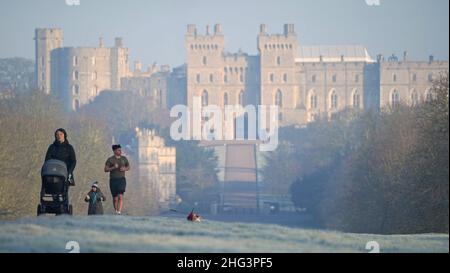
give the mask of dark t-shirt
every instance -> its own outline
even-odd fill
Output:
[[[110,171],[110,179],[119,178],[125,177],[125,172],[120,170],[121,167],[128,167],[129,165],[128,159],[124,156],[119,157],[121,158],[115,158],[117,157],[113,156],[109,158],[108,158],[105,164],[107,165],[105,166],[111,167],[115,166],[117,163],[118,167],[119,168],[113,169],[115,170]]]

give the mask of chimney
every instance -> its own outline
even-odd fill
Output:
[[[216,24],[214,27],[214,34],[217,35],[221,35],[222,33],[222,29],[220,24]]]
[[[406,62],[407,60],[408,52],[406,51],[404,51],[403,56],[403,61]]]
[[[284,27],[284,34],[287,36],[291,34],[294,34],[295,32],[294,28],[294,24],[285,24]]]
[[[115,47],[123,47],[123,42],[122,38],[118,37],[116,37],[115,40]]]
[[[210,26],[208,24],[206,27],[206,35],[209,36],[210,35],[210,31],[209,33]]]
[[[142,65],[140,61],[135,61],[134,66],[135,73],[136,72],[141,72],[142,68]]]
[[[434,61],[434,57],[435,56],[431,55],[429,57],[429,63],[435,62]]]
[[[260,27],[260,34],[263,35],[267,33],[267,28],[265,24],[261,24]]]

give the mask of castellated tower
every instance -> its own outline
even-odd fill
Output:
[[[194,96],[201,97],[205,90],[208,97],[209,104],[222,105],[218,102],[221,96],[219,96],[220,90],[219,82],[222,82],[223,74],[223,63],[224,41],[224,37],[222,33],[221,26],[216,24],[212,33],[208,25],[205,35],[201,35],[197,33],[197,29],[195,25],[189,25],[185,37],[185,43],[187,50],[187,102],[189,107],[192,107],[193,98]]]
[[[298,54],[299,46],[293,24],[285,24],[283,34],[268,34],[267,29],[265,25],[261,25],[258,37],[258,49],[260,56],[261,97],[261,105],[279,105],[279,110],[281,123],[292,123],[288,120],[296,120],[296,110],[300,104],[300,91],[295,69],[296,67],[295,60]]]
[[[159,205],[160,210],[164,211],[169,209],[172,202],[174,202],[176,195],[176,149],[173,147],[165,147],[164,139],[156,135],[154,130],[136,128],[136,133],[138,144],[139,179],[145,196],[156,198]]]
[[[35,71],[36,87],[47,94],[50,94],[51,86],[51,53],[54,49],[62,47],[63,35],[63,31],[58,28],[39,28],[35,30]]]

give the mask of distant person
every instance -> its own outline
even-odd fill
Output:
[[[122,155],[121,145],[113,145],[112,148],[114,155],[107,159],[104,170],[106,172],[110,172],[110,188],[113,198],[113,202],[116,214],[120,215],[122,211],[123,205],[123,195],[126,189],[126,183],[125,172],[130,170],[130,165],[128,159]]]
[[[102,215],[103,213],[103,207],[102,202],[106,200],[106,199],[100,189],[96,180],[92,185],[91,189],[88,193],[85,198],[85,202],[89,202],[88,211],[88,215]]]
[[[67,132],[63,128],[59,128],[54,132],[55,141],[49,146],[45,157],[45,161],[52,159],[62,160],[66,164],[69,178],[69,185],[75,186],[75,183],[73,174],[76,164],[76,157],[74,149],[69,143],[67,139]]]

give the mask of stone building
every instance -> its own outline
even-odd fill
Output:
[[[154,130],[136,128],[137,148],[139,167],[139,180],[145,192],[143,196],[156,196],[160,210],[168,210],[173,201],[175,203],[176,191],[176,149],[173,147],[169,147],[165,146],[164,139],[156,135]]]
[[[129,75],[128,53],[128,49],[124,47],[121,38],[116,38],[115,43],[113,47],[105,47],[101,38],[98,47],[62,47],[63,34],[61,29],[36,29],[35,35],[36,57],[36,73],[37,85],[39,89],[52,94],[60,98],[63,102],[66,109],[71,110],[76,110],[93,99],[103,90],[120,90],[121,79]]]
[[[448,61],[436,61],[431,56],[428,62],[406,60],[406,53],[402,62],[392,56],[387,62],[381,57],[374,60],[365,47],[358,45],[322,46],[310,46],[300,45],[293,24],[285,24],[282,34],[269,34],[266,25],[261,25],[257,40],[258,55],[253,56],[240,52],[232,54],[225,52],[225,41],[221,26],[217,23],[211,33],[208,26],[205,34],[199,34],[195,25],[188,25],[185,37],[185,45],[187,52],[187,104],[192,109],[194,96],[201,97],[203,106],[213,104],[222,107],[226,105],[279,105],[279,121],[281,126],[306,124],[319,116],[329,117],[338,112],[348,108],[362,110],[372,108],[379,109],[391,105],[393,100],[412,104],[431,97],[429,93],[433,79],[442,71],[448,71]]]

